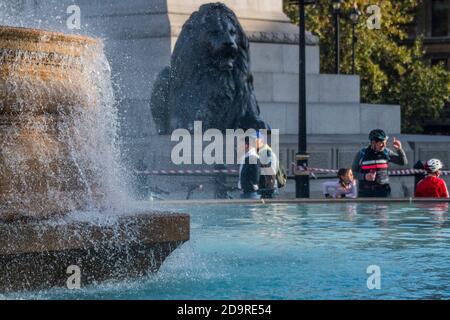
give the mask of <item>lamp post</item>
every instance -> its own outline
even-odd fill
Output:
[[[339,41],[340,37],[340,12],[342,0],[332,0],[332,3],[335,21],[335,73],[338,74],[340,73],[340,45]]]
[[[352,24],[352,74],[355,74],[355,47],[357,40],[357,38],[355,34],[355,28],[359,20],[360,15],[361,17],[361,12],[358,10],[357,5],[355,2],[354,5],[351,11],[349,16]]]
[[[307,167],[309,155],[307,153],[307,141],[306,118],[306,73],[305,68],[306,56],[305,52],[306,44],[305,17],[305,5],[310,4],[314,4],[316,0],[297,0],[295,2],[299,7],[299,76],[299,103],[298,126],[298,151],[296,155],[296,164],[297,166]],[[309,185],[309,174],[302,172],[298,172],[296,175],[296,198],[309,198],[310,194]]]

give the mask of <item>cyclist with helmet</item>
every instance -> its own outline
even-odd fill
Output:
[[[391,162],[402,166],[407,164],[407,158],[405,152],[403,151],[401,142],[394,137],[393,144],[395,151],[386,148],[388,137],[384,131],[380,129],[376,129],[371,131],[369,135],[370,145],[360,150],[356,155],[353,162],[352,169],[359,181],[359,186],[358,197],[386,197],[390,196],[391,190],[389,183],[388,167]]]
[[[416,187],[415,196],[416,197],[444,198],[449,198],[449,193],[445,181],[439,177],[441,174],[441,170],[443,166],[442,162],[438,159],[430,159],[425,163],[424,167],[427,172],[427,176],[423,179],[419,181]]]

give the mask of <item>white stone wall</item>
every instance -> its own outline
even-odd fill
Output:
[[[319,46],[307,45],[306,50],[306,74],[307,124],[307,134],[364,134],[371,128],[380,127],[391,133],[400,133],[400,106],[386,105],[372,105],[360,103],[360,77],[355,75],[320,74],[319,53]],[[285,44],[251,43],[252,68],[255,80],[255,88],[263,118],[267,119],[273,128],[278,128],[282,134],[297,134],[298,130],[299,73],[298,66],[299,54],[297,45]]]

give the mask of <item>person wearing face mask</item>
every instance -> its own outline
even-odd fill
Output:
[[[391,192],[389,181],[388,169],[391,162],[402,166],[407,164],[407,158],[402,146],[401,142],[394,137],[393,142],[394,151],[387,147],[388,137],[384,131],[380,129],[373,129],[369,135],[370,145],[360,150],[356,155],[353,162],[352,168],[359,182],[358,189],[358,197],[389,197]]]

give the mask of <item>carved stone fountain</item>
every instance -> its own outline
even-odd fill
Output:
[[[67,269],[71,264],[80,267],[82,285],[107,279],[141,275],[157,270],[166,257],[178,246],[189,239],[189,216],[182,214],[143,212],[125,214],[126,201],[121,189],[123,184],[115,156],[114,144],[115,134],[113,101],[108,64],[104,56],[101,42],[94,39],[39,30],[7,27],[0,26],[0,291],[37,289],[65,285],[68,277]],[[97,219],[77,219],[77,212],[88,213]],[[107,217],[107,223],[99,223],[97,217]],[[113,206],[114,201],[123,206]]]

